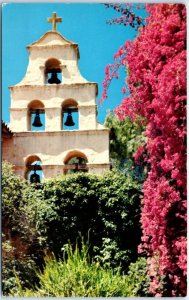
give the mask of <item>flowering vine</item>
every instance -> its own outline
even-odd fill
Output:
[[[144,197],[142,203],[141,221],[143,233],[142,242],[139,248],[140,252],[145,251],[149,257],[149,275],[151,279],[150,291],[157,296],[185,296],[186,292],[186,7],[182,4],[147,4],[146,8],[149,14],[146,26],[140,28],[138,37],[132,42],[126,42],[114,56],[116,62],[106,68],[106,77],[104,81],[104,90],[102,101],[107,97],[107,90],[112,78],[116,77],[119,66],[124,66],[128,69],[127,85],[130,96],[124,98],[121,104],[116,108],[115,112],[119,118],[123,119],[128,116],[134,120],[139,116],[145,117],[147,126],[145,133],[148,139],[146,147],[148,152],[147,162],[151,167],[143,187]]]
[[[131,4],[125,3],[119,4],[121,3],[111,4],[109,3],[104,5],[108,8],[113,8],[116,12],[120,14],[120,16],[107,21],[107,23],[111,25],[113,24],[117,25],[117,24],[126,26],[128,25],[132,27],[133,28],[137,29],[142,25],[144,25],[144,21],[142,17],[138,16],[132,11],[133,5]],[[136,8],[139,9],[141,5],[139,3]]]

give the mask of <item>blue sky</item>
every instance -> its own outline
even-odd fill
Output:
[[[51,24],[47,22],[47,18],[52,16],[52,12],[56,12],[58,17],[62,17],[63,21],[57,24],[57,31],[61,33],[67,39],[79,44],[80,56],[79,65],[80,71],[83,77],[90,81],[98,83],[99,93],[97,99],[97,105],[102,93],[102,84],[104,77],[104,72],[106,65],[113,62],[113,55],[126,40],[134,38],[137,34],[135,30],[130,27],[107,25],[106,20],[119,16],[113,9],[107,9],[103,4],[91,3],[72,4],[64,3],[9,3],[3,6],[2,13],[2,117],[4,121],[9,122],[10,95],[8,86],[15,85],[22,79],[25,74],[28,62],[28,54],[26,46],[37,40],[47,31],[51,30]],[[125,74],[122,69],[120,79],[113,82],[109,91],[109,98],[100,106],[98,106],[98,121],[103,124],[107,111],[113,109],[120,104],[122,98],[121,89],[125,79]],[[140,10],[140,16],[144,16],[146,11]]]

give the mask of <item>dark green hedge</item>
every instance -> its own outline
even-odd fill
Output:
[[[42,266],[43,261],[42,256],[46,253],[52,252],[58,257],[62,257],[62,250],[65,244],[69,242],[74,245],[76,241],[79,242],[81,236],[90,243],[89,255],[94,259],[99,261],[103,266],[107,264],[114,268],[121,266],[123,271],[127,271],[129,264],[137,260],[137,248],[140,241],[141,232],[139,218],[140,220],[140,189],[137,183],[130,178],[118,173],[109,172],[101,176],[93,175],[85,173],[79,173],[51,179],[40,185],[38,189],[14,175],[9,165],[3,163],[2,195],[3,193],[2,212],[3,219],[4,249],[3,254],[5,258],[3,264],[4,271],[3,276],[4,287],[8,289],[11,284],[6,286],[8,277],[13,276],[13,266],[15,261],[15,271],[21,274],[23,279],[23,283],[25,277],[30,278],[31,264]],[[22,269],[26,271],[22,274]]]
[[[139,186],[131,179],[117,173],[109,172],[101,176],[97,176],[84,173],[73,174],[62,178],[58,178],[47,181],[44,185],[44,198],[53,208],[54,216],[49,219],[48,216],[44,219],[47,230],[47,243],[52,251],[58,256],[62,247],[69,241],[74,244],[79,234],[83,237],[87,239],[89,233],[89,240],[91,245],[90,250],[92,255],[95,256],[104,263],[110,263],[115,267],[121,264],[125,269],[131,261],[135,260],[137,255],[137,247],[140,241],[140,226],[139,222],[140,214],[140,195]]]

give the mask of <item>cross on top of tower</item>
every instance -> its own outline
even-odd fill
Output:
[[[48,18],[48,22],[52,23],[52,31],[56,31],[56,23],[58,22],[62,22],[62,18],[56,16],[56,12],[53,12],[52,14],[52,18]]]

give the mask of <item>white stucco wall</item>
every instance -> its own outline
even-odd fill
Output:
[[[25,132],[15,133],[12,139],[8,140],[8,142],[4,143],[3,150],[3,159],[10,161],[14,165],[16,166],[16,173],[23,177],[26,169],[26,162],[28,157],[35,155],[40,158],[44,170],[51,170],[50,176],[46,175],[45,177],[52,177],[52,170],[59,170],[59,175],[61,169],[63,174],[63,168],[66,158],[70,152],[77,151],[83,154],[87,157],[88,163],[93,173],[100,173],[105,169],[109,169],[109,129],[102,129],[100,130],[94,130],[51,132]]]
[[[109,168],[109,130],[105,129],[103,125],[98,124],[96,120],[97,109],[96,104],[97,88],[97,84],[93,82],[89,82],[83,78],[78,69],[78,62],[79,54],[78,45],[66,39],[57,32],[47,32],[39,40],[28,46],[29,56],[29,61],[26,73],[23,79],[18,84],[10,87],[11,98],[10,117],[10,128],[14,133],[14,137],[3,145],[3,158],[9,161],[15,166],[15,170],[18,175],[24,176],[26,171],[26,162],[27,158],[33,155],[37,155],[42,162],[44,174],[46,178],[64,173],[64,162],[66,157],[70,151],[78,151],[87,157],[89,173],[102,173]],[[79,117],[79,130],[74,130],[68,131],[62,130],[62,108],[66,102],[73,99],[77,106]],[[62,80],[61,84],[51,84],[45,83],[45,70],[46,62],[50,59],[58,60],[60,68],[62,72]],[[45,131],[30,131],[30,109],[33,109],[31,103],[35,100],[35,110],[40,108],[36,106],[37,104],[45,113]]]

